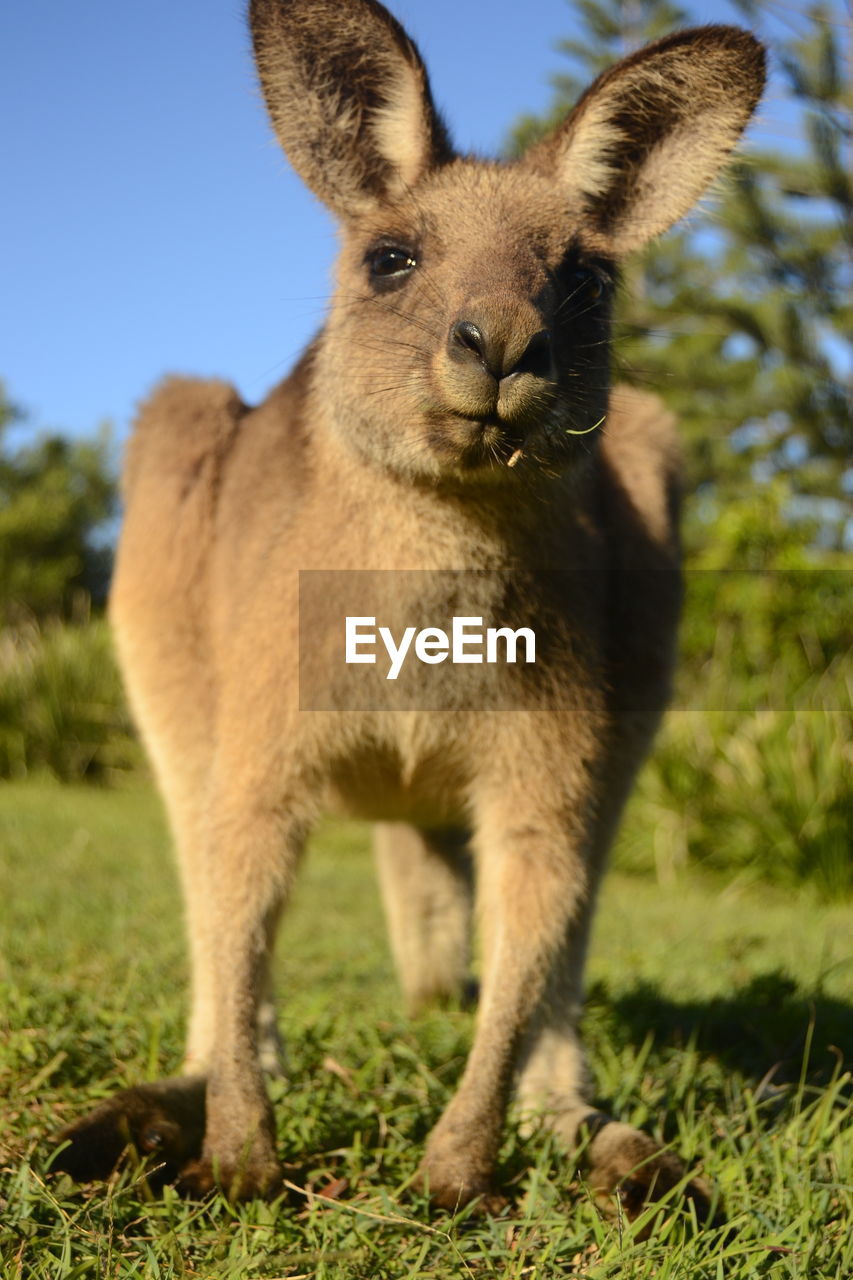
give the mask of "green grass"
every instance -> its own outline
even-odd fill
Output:
[[[288,1083],[275,1085],[280,1149],[295,1189],[279,1204],[184,1203],[169,1191],[154,1199],[136,1170],[126,1167],[111,1185],[82,1188],[48,1173],[49,1135],[101,1095],[176,1069],[181,1052],[185,967],[177,886],[161,811],[149,790],[105,791],[29,782],[0,787],[0,1275],[4,1277],[309,1277],[313,1280],[415,1277],[618,1277],[839,1280],[853,1273],[853,1106],[842,1057],[853,1030],[853,915],[848,904],[824,901],[809,884],[790,889],[666,865],[662,879],[615,871],[604,891],[591,958],[585,1032],[601,1100],[697,1160],[725,1196],[731,1231],[691,1232],[680,1215],[665,1213],[650,1241],[595,1209],[574,1163],[543,1135],[522,1143],[509,1126],[499,1176],[511,1202],[501,1218],[430,1213],[422,1199],[405,1193],[426,1136],[458,1078],[472,1031],[469,1013],[436,1011],[411,1024],[403,1017],[391,968],[363,829],[331,826],[318,835],[282,932],[277,967],[290,1058]]]

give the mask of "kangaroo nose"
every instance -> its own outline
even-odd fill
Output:
[[[532,335],[514,367],[507,371],[506,377],[514,374],[529,373],[541,377],[550,377],[552,362],[551,335],[550,330],[544,329]]]
[[[549,330],[543,329],[533,334],[518,352],[519,342],[507,341],[471,320],[463,319],[454,323],[450,328],[449,349],[451,357],[462,362],[476,361],[498,382],[509,376],[526,372],[543,377],[549,377],[551,366],[551,335]]]
[[[450,337],[452,353],[458,356],[462,352],[462,358],[468,358],[472,356],[485,366],[489,372],[495,372],[490,366],[490,356],[493,363],[497,354],[494,349],[490,350],[485,336],[481,329],[471,321],[463,320],[455,323],[451,328]]]

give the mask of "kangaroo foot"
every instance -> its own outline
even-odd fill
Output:
[[[124,1151],[131,1146],[140,1156],[153,1157],[158,1167],[151,1178],[159,1186],[172,1180],[185,1165],[200,1154],[205,1128],[205,1079],[199,1076],[164,1080],[122,1090],[76,1121],[64,1127],[55,1137],[55,1144],[69,1143],[54,1157],[52,1168],[66,1173],[79,1182],[106,1179],[112,1173]]]

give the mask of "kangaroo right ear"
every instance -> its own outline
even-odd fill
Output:
[[[415,46],[398,23],[377,0],[251,0],[249,17],[259,75],[273,127],[291,163],[309,187],[339,217],[363,212],[380,202],[402,195],[425,171],[453,157],[448,136],[432,100],[425,68]]]
[[[715,25],[680,31],[634,53],[602,74],[590,87],[561,126],[530,149],[520,162],[558,180],[571,205],[582,214],[585,244],[593,250],[618,257],[646,243],[687,213],[721,168],[753,112],[765,82],[764,48],[749,32],[730,26]]]

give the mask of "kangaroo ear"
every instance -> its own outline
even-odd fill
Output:
[[[452,152],[446,130],[434,107],[424,66],[416,48],[397,21],[375,0],[251,0],[249,17],[260,80],[276,134],[295,169],[317,196],[339,216],[353,215],[400,194],[430,168],[451,159]]]
[[[583,240],[592,250],[617,257],[649,241],[685,214],[711,182],[740,136],[760,96],[765,80],[764,48],[749,32],[731,26],[708,26],[679,32],[637,52],[601,75],[586,92],[562,125],[530,150],[520,162],[552,177],[556,176],[584,220]]]

